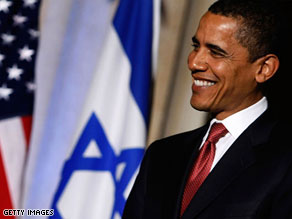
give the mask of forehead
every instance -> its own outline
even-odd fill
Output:
[[[238,42],[235,38],[235,34],[239,27],[239,22],[233,18],[227,17],[221,15],[217,15],[210,12],[208,12],[201,18],[199,26],[196,33],[196,38],[200,41],[208,43],[212,43],[229,44],[233,42],[234,41]]]

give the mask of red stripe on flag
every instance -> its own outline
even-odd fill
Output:
[[[11,199],[9,190],[6,176],[5,171],[4,164],[3,162],[1,150],[0,151],[0,192],[1,196],[0,201],[0,218],[4,218],[3,211],[3,209],[11,209],[13,208]],[[11,218],[15,218],[13,217],[8,217]]]
[[[29,145],[31,132],[32,124],[32,116],[23,116],[25,117],[21,117],[23,128],[25,136],[26,144],[28,150]]]

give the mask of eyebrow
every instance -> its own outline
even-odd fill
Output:
[[[229,54],[224,50],[220,47],[214,44],[210,43],[206,43],[206,46],[210,49],[215,50],[223,54],[224,55],[228,56]],[[192,42],[195,43],[200,44],[199,40],[196,38],[196,36],[192,37]]]

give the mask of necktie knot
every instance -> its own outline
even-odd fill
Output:
[[[221,138],[226,135],[228,131],[222,123],[214,123],[211,128],[208,136],[207,141],[212,142],[210,143],[216,144],[220,138]]]

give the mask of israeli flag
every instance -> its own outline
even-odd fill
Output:
[[[89,0],[71,0],[70,8],[68,12],[68,28],[62,39],[58,41],[63,46],[58,54],[59,60],[55,60],[50,66],[55,66],[53,77],[44,81],[39,77],[39,84],[45,87],[36,98],[36,115],[35,119],[40,118],[34,124],[31,149],[25,181],[25,191],[23,201],[23,207],[31,209],[54,209],[54,215],[50,218],[68,218],[73,219],[84,218],[117,219],[121,217],[126,200],[133,184],[143,156],[146,144],[147,126],[149,119],[150,86],[152,78],[151,73],[155,64],[157,50],[159,14],[159,0],[122,0],[118,2],[106,0],[93,1]],[[41,42],[40,49],[48,49],[44,52],[40,51],[38,67],[40,73],[48,61],[48,50],[52,59],[56,59],[49,44]],[[48,2],[48,7],[60,10]],[[49,81],[52,85],[45,85]],[[48,23],[52,22],[47,18]]]

